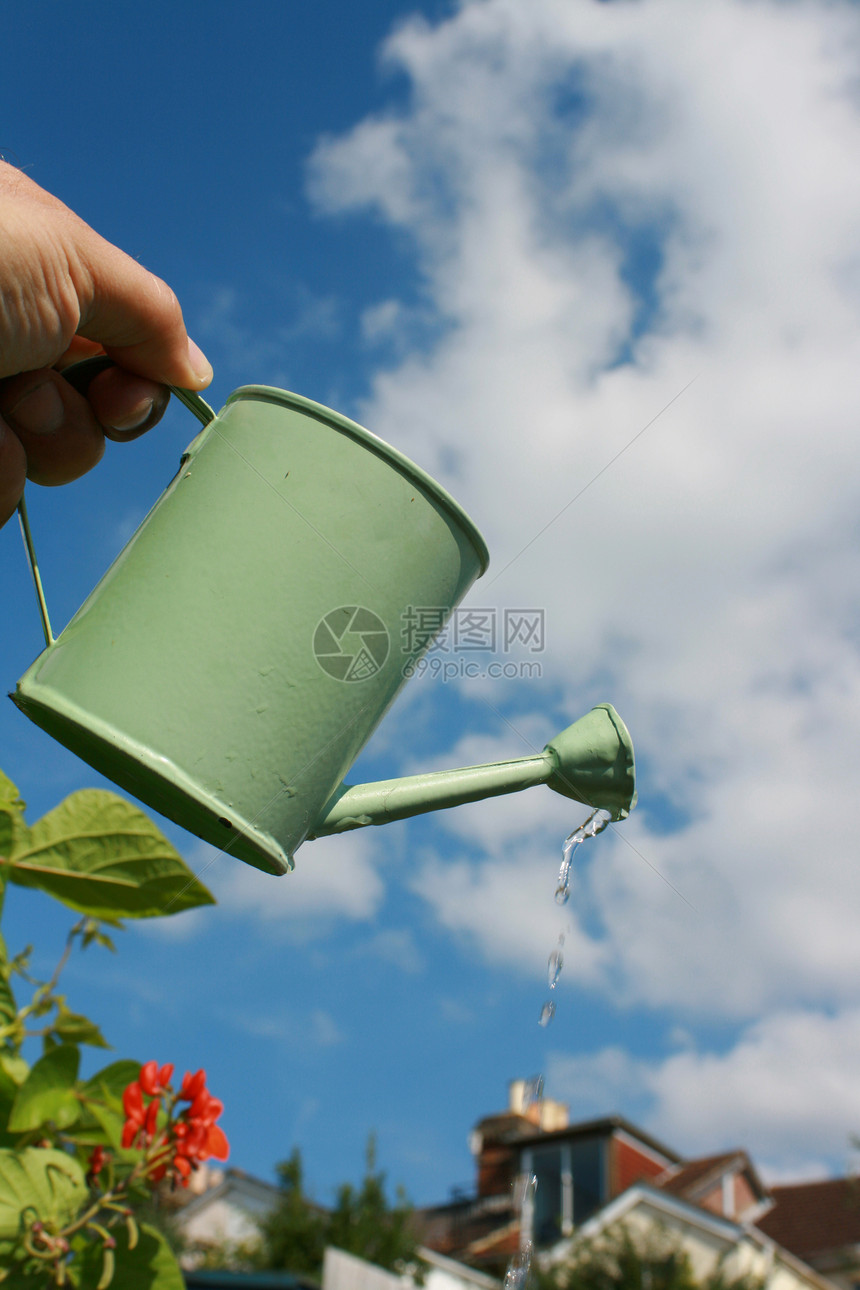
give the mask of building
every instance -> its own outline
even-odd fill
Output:
[[[419,1211],[423,1243],[455,1259],[501,1277],[510,1258],[529,1240],[546,1266],[563,1261],[575,1251],[577,1243],[596,1239],[621,1222],[634,1232],[666,1232],[682,1246],[698,1275],[704,1276],[721,1266],[728,1274],[760,1276],[772,1290],[834,1290],[860,1290],[860,1278],[844,1279],[851,1256],[860,1265],[860,1195],[856,1215],[842,1211],[837,1224],[823,1202],[817,1217],[810,1215],[810,1232],[801,1239],[792,1202],[801,1208],[809,1197],[781,1195],[793,1189],[766,1189],[747,1153],[740,1149],[688,1161],[620,1115],[570,1124],[567,1107],[548,1099],[527,1103],[525,1081],[512,1082],[507,1111],[481,1119],[469,1139],[477,1170],[474,1196],[457,1195],[448,1204]],[[524,1185],[531,1177],[537,1180],[534,1189]]]
[[[774,1186],[770,1190],[772,1208],[758,1222],[759,1229],[821,1273],[842,1290],[860,1290],[860,1180],[852,1177],[789,1185]]]
[[[683,1249],[699,1277],[720,1267],[730,1276],[753,1275],[773,1290],[860,1290],[860,1182],[846,1179],[766,1188],[745,1150],[739,1149],[689,1160],[618,1114],[571,1124],[567,1107],[550,1099],[528,1101],[526,1081],[511,1083],[507,1110],[480,1119],[469,1138],[475,1162],[475,1191],[415,1212],[417,1234],[428,1269],[428,1290],[494,1290],[523,1243],[530,1241],[545,1266],[561,1263],[575,1252],[578,1243],[601,1239],[622,1223],[631,1233],[661,1232]],[[259,1221],[279,1197],[279,1188],[231,1169],[193,1176],[193,1190],[177,1215],[177,1224],[198,1255],[212,1244],[238,1248],[257,1239]],[[326,1255],[323,1290],[415,1290],[412,1283],[340,1252]],[[536,1188],[524,1185],[536,1177]]]
[[[535,1176],[538,1184],[526,1219],[535,1247],[547,1250],[569,1236],[602,1207],[639,1180],[673,1176],[683,1163],[675,1152],[618,1115],[572,1124],[566,1107],[549,1099],[524,1104],[525,1080],[511,1083],[509,1106],[506,1112],[481,1119],[470,1136],[470,1146],[476,1161],[476,1196],[457,1198],[445,1205],[420,1211],[422,1237],[424,1244],[498,1275],[520,1242],[520,1221],[515,1198],[516,1180]]]
[[[239,1251],[259,1242],[261,1220],[275,1206],[280,1194],[277,1186],[251,1176],[236,1168],[218,1169],[203,1165],[191,1175],[189,1188],[168,1192],[173,1208],[172,1220],[187,1251],[180,1259],[183,1268],[192,1270],[201,1263],[208,1249],[218,1247]]]

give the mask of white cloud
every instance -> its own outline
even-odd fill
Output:
[[[495,563],[476,599],[546,607],[548,637],[540,686],[482,688],[498,707],[530,697],[533,710],[563,698],[572,718],[599,699],[612,699],[629,723],[645,768],[643,808],[585,867],[566,972],[621,1001],[747,1019],[768,1008],[856,1006],[860,945],[854,924],[860,889],[850,811],[860,743],[856,423],[860,358],[857,235],[860,224],[860,117],[856,75],[860,14],[851,4],[660,0],[609,5],[583,0],[472,0],[436,26],[415,19],[391,36],[386,57],[412,81],[410,103],[320,144],[311,167],[311,190],[322,209],[374,213],[413,237],[424,299],[442,325],[435,343],[377,374],[362,420],[441,477],[486,530]],[[445,927],[470,938],[492,962],[533,963],[545,954],[549,922],[537,857],[556,853],[561,813],[541,791],[450,813],[450,859],[427,859],[417,885]],[[660,248],[652,282],[634,282],[625,257],[634,233]],[[648,795],[666,794],[686,821],[669,835],[649,810]]]
[[[576,1114],[607,1113],[607,1102],[622,1105],[636,1099],[645,1103],[641,1121],[666,1144],[691,1156],[745,1146],[771,1181],[822,1175],[825,1161],[838,1161],[845,1169],[852,1156],[851,1139],[860,1129],[860,1089],[856,1075],[860,1054],[860,1010],[853,1008],[834,1015],[791,1009],[751,1025],[726,1052],[711,1052],[683,1049],[660,1061],[638,1060],[617,1047],[579,1057],[555,1054],[547,1070],[554,1095],[569,1099]]]
[[[136,920],[133,926],[144,935],[167,941],[181,941],[193,939],[205,927],[207,915],[206,908],[196,908],[165,917]]]
[[[274,877],[206,848],[212,860],[194,869],[211,888],[221,906],[235,913],[251,913],[267,924],[282,924],[292,935],[308,933],[311,919],[313,924],[338,918],[359,921],[372,919],[384,898],[384,887],[374,862],[374,844],[370,834],[354,833],[347,837],[324,838],[305,844],[297,854],[294,870],[282,877]]]
[[[580,983],[592,984],[599,980],[606,950],[582,932],[576,921],[563,918],[551,900],[558,870],[540,873],[539,859],[525,852],[513,860],[499,860],[478,866],[465,862],[444,863],[428,859],[413,886],[429,903],[444,927],[473,941],[489,962],[521,965],[538,974],[546,970],[547,959],[562,930],[565,936],[565,960],[573,965],[573,979]]]
[[[362,314],[360,322],[362,334],[367,341],[374,341],[390,336],[395,330],[403,317],[404,311],[402,303],[395,299],[387,299],[365,309]]]

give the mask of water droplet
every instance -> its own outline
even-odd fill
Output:
[[[604,831],[611,821],[611,813],[603,809],[597,809],[585,823],[584,828],[586,836],[595,837],[603,831]]]
[[[542,1075],[536,1075],[525,1081],[523,1091],[523,1109],[526,1110],[530,1106],[540,1101],[543,1096],[544,1080]]]
[[[543,1006],[539,1018],[539,1025],[544,1028],[548,1026],[554,1017],[556,1006],[554,1000],[547,1000]]]
[[[569,835],[565,840],[563,847],[563,856],[560,868],[555,898],[557,904],[565,904],[569,898],[570,890],[570,875],[573,858],[576,848],[581,844],[582,838],[579,829]]]
[[[516,1179],[514,1185],[514,1207],[517,1214],[522,1215],[525,1210],[533,1205],[538,1184],[537,1175],[520,1174]]]
[[[530,1242],[526,1242],[519,1252],[512,1257],[509,1263],[504,1282],[504,1290],[523,1290],[527,1283],[531,1267],[533,1248]]]
[[[564,961],[564,956],[559,945],[550,954],[548,960],[548,972],[547,970],[548,984],[550,989],[555,989],[561,974]]]

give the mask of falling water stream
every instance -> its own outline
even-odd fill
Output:
[[[519,1249],[510,1259],[504,1281],[504,1290],[525,1290],[533,1258],[533,1245],[529,1237],[532,1226],[531,1219],[538,1182],[535,1174],[521,1176],[515,1185],[514,1208],[519,1220],[520,1236]],[[562,860],[554,897],[556,905],[566,906],[570,895],[572,866],[577,850],[587,838],[597,837],[611,822],[611,812],[598,808],[589,815],[586,820],[565,838],[562,850]],[[561,930],[547,961],[547,983],[550,991],[555,992],[564,964],[565,931]],[[531,1105],[542,1101],[544,1084],[543,1075],[537,1075],[526,1081],[523,1093],[522,1112],[526,1113]],[[557,1010],[555,998],[552,994],[542,1005],[538,1020],[540,1027],[548,1027]]]

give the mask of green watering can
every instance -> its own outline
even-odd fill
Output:
[[[633,748],[626,727],[609,704],[598,705],[535,756],[353,787],[342,780],[430,642],[414,638],[404,650],[404,623],[416,607],[443,608],[448,617],[489,562],[482,536],[455,500],[420,468],[366,429],[307,398],[266,386],[244,386],[231,395],[217,417],[197,394],[174,390],[205,426],[182,455],[179,471],[103,578],[57,639],[52,638],[23,507],[22,521],[42,610],[47,646],[21,679],[12,700],[29,718],[115,783],[195,835],[262,870],[278,875],[292,868],[294,852],[305,840],[544,784],[565,796],[623,819],[635,804]],[[108,361],[94,358],[64,374],[81,389]]]

